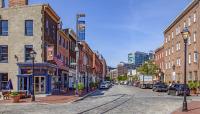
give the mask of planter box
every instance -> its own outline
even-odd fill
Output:
[[[20,99],[20,98],[19,94],[18,96],[12,96],[13,102],[14,103],[19,103]]]

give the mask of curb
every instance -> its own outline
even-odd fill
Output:
[[[71,103],[80,101],[86,98],[90,95],[96,92],[97,91],[98,91],[98,89],[94,91],[93,91],[79,98],[69,102],[67,103]]]

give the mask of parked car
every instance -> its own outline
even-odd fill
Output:
[[[109,84],[106,82],[101,82],[100,85],[100,89],[109,89]]]
[[[139,87],[140,83],[141,82],[135,81],[137,82],[134,82],[133,86],[138,87]]]
[[[109,87],[113,86],[112,85],[111,81],[103,81],[108,84]]]
[[[168,90],[168,86],[164,83],[159,82],[159,83],[154,84],[152,90],[156,92],[167,92]]]
[[[173,85],[169,86],[168,91],[168,95],[174,95],[179,96],[180,95],[184,95],[184,88],[185,88],[184,84],[171,84]],[[186,95],[190,96],[188,95],[190,95],[190,90],[187,84],[186,86]]]

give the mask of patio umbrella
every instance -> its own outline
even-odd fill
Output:
[[[6,89],[9,90],[13,90],[13,87],[11,79],[9,79],[9,81],[7,83]]]

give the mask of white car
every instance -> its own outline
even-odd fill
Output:
[[[100,89],[108,89],[109,88],[109,84],[105,82],[102,82],[100,85]]]

